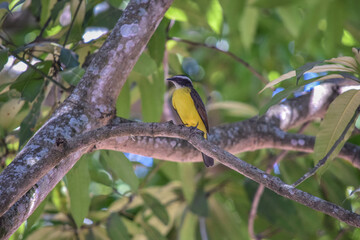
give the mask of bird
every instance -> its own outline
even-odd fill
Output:
[[[166,79],[174,84],[176,89],[173,93],[172,98],[172,106],[183,124],[188,127],[195,127],[204,133],[204,138],[207,139],[209,132],[209,127],[207,115],[204,103],[198,93],[194,88],[192,82],[190,78],[184,75],[177,75],[173,77]],[[202,153],[203,161],[206,167],[214,166],[214,159]]]

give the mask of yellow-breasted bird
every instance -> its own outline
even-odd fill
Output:
[[[178,75],[167,79],[167,80],[172,82],[176,88],[173,94],[172,99],[172,105],[182,122],[185,126],[190,127],[195,127],[203,132],[204,132],[204,138],[207,139],[207,135],[209,132],[209,128],[206,110],[201,98],[194,88],[191,80],[186,76]],[[214,159],[202,153],[203,160],[206,167],[214,166]]]

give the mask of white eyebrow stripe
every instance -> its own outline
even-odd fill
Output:
[[[188,80],[191,82],[191,79],[186,76],[178,75],[173,77],[174,78],[178,78]]]

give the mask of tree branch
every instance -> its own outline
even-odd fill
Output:
[[[82,79],[69,97],[57,110],[54,114],[30,140],[9,166],[0,174],[0,215],[2,215],[29,190],[29,184],[35,185],[37,181],[48,173],[52,166],[58,163],[48,160],[49,153],[52,152],[57,139],[69,139],[84,132],[103,126],[114,116],[115,103],[118,95],[129,74],[172,1],[173,0],[151,1],[134,1],[130,2],[110,35],[88,68]],[[68,157],[69,167],[73,165],[81,156],[86,149]],[[55,176],[54,182],[59,182],[66,173],[52,169]],[[27,198],[18,206],[23,207],[25,203],[32,204],[31,199]],[[4,232],[8,234],[18,226],[13,225],[11,230]],[[8,219],[9,224],[16,220]],[[54,176],[46,176],[47,180]],[[48,194],[46,186],[44,190]]]
[[[234,53],[220,49],[215,46],[208,45],[204,43],[195,42],[188,40],[175,37],[168,37],[169,40],[173,40],[177,42],[182,42],[190,45],[195,46],[203,47],[215,50],[229,56],[244,66],[253,74],[260,80],[265,84],[266,84],[270,81],[264,77],[255,69],[247,62],[241,58],[235,55]]]
[[[91,131],[85,133],[68,140],[64,146],[62,151],[65,156],[71,156],[84,149],[90,149],[99,141],[110,138],[129,136],[138,137],[142,136],[155,137],[161,137],[180,138],[189,142],[197,149],[218,160],[223,164],[234,170],[255,181],[262,184],[266,187],[280,195],[295,201],[311,208],[322,212],[347,223],[353,226],[360,227],[360,216],[350,211],[344,209],[334,204],[318,198],[284,183],[280,179],[269,174],[239,159],[222,149],[208,141],[204,140],[198,132],[183,126],[177,126],[170,123],[142,123],[136,122],[134,123],[122,123],[118,125],[110,125]],[[56,154],[50,156],[52,162],[56,162],[56,159],[64,157]],[[68,168],[63,161],[56,169]],[[5,216],[0,219],[0,223],[6,223]],[[58,148],[54,147],[55,152]]]

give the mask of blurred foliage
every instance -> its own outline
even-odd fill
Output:
[[[168,109],[163,109],[167,89],[164,80],[164,62],[170,75],[185,73],[190,76],[209,109],[210,125],[239,121],[256,115],[263,106],[267,107],[299,91],[308,83],[296,78],[326,59],[341,56],[353,56],[352,48],[359,46],[360,38],[359,0],[209,0],[175,0],[162,21],[128,79],[116,104],[118,116],[152,122],[166,120]],[[11,239],[201,239],[202,222],[204,218],[209,239],[248,239],[248,216],[257,184],[222,166],[206,169],[201,163],[187,164],[150,160],[150,164],[144,163],[142,158],[128,160],[125,154],[106,151],[99,151],[83,157]],[[9,164],[19,150],[50,116],[55,108],[68,96],[71,90],[80,80],[94,54],[100,47],[129,1],[115,0],[31,0],[8,0],[0,3],[0,171]],[[265,191],[261,199],[255,224],[255,232],[268,239],[359,239],[360,232],[334,219],[276,195],[270,191]],[[357,212],[360,208],[356,190],[360,182],[358,171],[344,161],[333,161],[324,174],[321,182],[310,180],[300,186],[303,190]],[[280,165],[277,176],[288,183],[294,182],[313,166],[313,155],[290,153]],[[265,84],[237,60],[223,53],[228,51],[247,62],[265,78],[272,80],[291,70],[296,70],[290,81],[274,81],[287,90],[271,100],[272,91],[268,90],[258,94]],[[260,150],[241,154],[241,158],[265,170],[268,160],[279,154],[278,150]],[[319,123],[315,122],[308,127],[304,134],[313,134],[319,131]],[[359,145],[360,138],[352,137],[350,141]],[[87,39],[90,34],[98,34],[92,39]],[[351,76],[358,77],[358,70]]]

